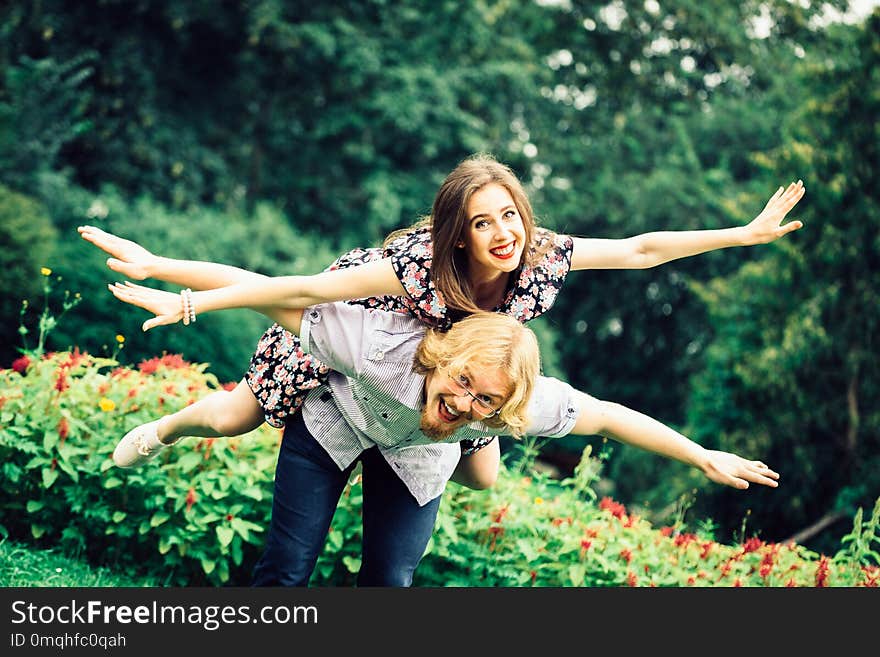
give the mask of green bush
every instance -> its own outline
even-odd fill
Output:
[[[41,291],[44,281],[40,274],[41,267],[47,263],[57,237],[46,210],[39,203],[0,184],[0,292],[0,363],[7,364],[18,354],[14,346],[22,343],[17,329],[23,300],[27,300],[32,308]]]
[[[220,388],[215,376],[175,355],[163,355],[131,367],[76,351],[24,356],[0,377],[0,531],[14,539],[86,556],[91,563],[172,585],[247,585],[269,523],[274,466],[281,434],[265,425],[244,437],[188,439],[144,467],[131,470],[116,469],[109,457],[118,438],[132,427],[179,408]],[[515,471],[504,468],[494,489],[477,492],[451,484],[443,501],[435,531],[414,582],[419,586],[874,586],[880,581],[877,544],[880,539],[880,502],[866,523],[859,514],[842,550],[831,557],[810,552],[801,546],[773,544],[752,537],[736,545],[721,545],[711,536],[711,523],[692,533],[679,523],[658,530],[608,497],[598,501],[592,486],[598,473],[598,461],[586,451],[574,477],[560,482],[531,472],[526,461]],[[319,586],[353,585],[360,564],[361,480],[356,474],[345,490],[311,583]]]

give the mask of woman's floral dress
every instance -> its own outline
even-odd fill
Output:
[[[276,323],[265,332],[260,340],[245,377],[246,381],[263,409],[266,420],[273,427],[283,427],[287,417],[299,410],[308,392],[325,382],[328,368],[311,355],[303,352],[297,337]],[[431,277],[432,247],[429,228],[424,227],[397,238],[384,248],[355,249],[337,259],[327,270],[350,267],[386,257],[391,259],[394,269],[409,297],[376,297],[347,301],[367,307],[410,314],[432,327],[447,331],[452,324],[441,296],[436,291]],[[573,244],[571,237],[538,230],[536,248],[544,252],[535,265],[523,267],[508,291],[503,303],[493,310],[508,314],[521,322],[527,322],[550,309],[570,269]],[[489,444],[494,437],[461,442],[463,454],[470,454]]]

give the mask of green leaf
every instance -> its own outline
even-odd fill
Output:
[[[201,463],[203,459],[200,453],[196,452],[187,452],[177,459],[176,464],[182,473],[187,473],[191,471]]]
[[[167,521],[170,517],[169,513],[162,511],[157,512],[151,517],[150,522],[151,527],[156,527]]]
[[[106,489],[110,489],[115,488],[122,485],[124,482],[120,479],[115,477],[111,477],[103,481],[103,487]]]
[[[240,494],[244,496],[249,497],[260,502],[263,498],[263,490],[256,486],[250,486],[240,491]]]
[[[201,558],[200,560],[202,568],[205,573],[209,575],[214,571],[216,564],[215,562],[204,558]]]
[[[44,468],[42,471],[42,477],[43,485],[46,489],[50,488],[57,479],[59,475],[58,471],[50,468]]]
[[[249,528],[247,523],[238,518],[234,517],[231,521],[231,525],[233,530],[239,534],[245,541],[249,541]]]
[[[116,510],[112,515],[112,521],[115,523],[119,523],[127,517],[127,513],[122,511]]]
[[[232,528],[224,526],[216,526],[216,533],[221,546],[226,547],[230,544],[233,538],[234,534]]]
[[[34,538],[38,539],[44,535],[46,531],[46,528],[38,525],[31,525],[31,532]]]
[[[54,429],[46,430],[43,436],[43,446],[44,450],[48,452],[53,450],[60,440],[58,432]]]
[[[349,556],[351,555],[345,555],[342,560],[347,569],[351,573],[357,573],[360,569],[362,563],[360,558]]]
[[[33,513],[37,512],[42,509],[45,505],[45,503],[41,501],[33,500],[29,500],[26,505],[26,508],[29,513]]]
[[[538,553],[536,548],[531,541],[524,539],[516,540],[516,545],[518,550],[528,562],[534,561],[538,559]]]
[[[569,578],[573,586],[581,586],[585,578],[586,570],[584,564],[574,564],[568,567],[568,572]]]

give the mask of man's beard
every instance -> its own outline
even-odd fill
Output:
[[[459,427],[444,424],[442,427],[429,422],[426,416],[426,409],[423,408],[420,418],[420,431],[432,441],[440,441],[444,440],[453,434]]]

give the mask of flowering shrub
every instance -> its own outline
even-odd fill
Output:
[[[25,354],[0,374],[0,533],[87,556],[92,563],[115,567],[171,585],[247,584],[269,522],[274,468],[281,433],[265,425],[245,436],[234,438],[188,438],[143,467],[129,470],[115,468],[110,457],[117,440],[133,427],[178,409],[222,387],[213,375],[175,355],[163,355],[130,367],[74,350],[70,352]],[[880,538],[880,502],[865,523],[860,511],[840,551],[832,556],[814,554],[802,546],[767,543],[753,536],[740,545],[724,545],[682,526],[655,528],[608,497],[598,501],[591,487],[597,462],[586,452],[574,477],[560,482],[539,474],[503,470],[493,490],[476,492],[451,484],[443,501],[435,531],[413,583],[428,586],[877,586],[880,574],[877,544]],[[360,565],[362,486],[357,475],[345,490],[311,583],[318,585],[352,585]]]
[[[861,510],[856,517],[853,532],[843,540],[846,547],[832,557],[814,553],[799,545],[768,543],[753,537],[738,545],[726,545],[680,527],[655,528],[607,496],[595,504],[594,495],[574,478],[560,482],[548,479],[545,475],[511,476],[507,472],[490,491],[472,491],[459,487],[445,499],[432,543],[416,574],[420,586],[494,586],[801,587],[878,586],[880,582],[880,556],[875,548],[880,542],[880,499],[869,522],[862,524]]]
[[[172,450],[166,450],[147,466],[130,470],[117,469],[110,458],[115,444],[130,428],[177,410],[220,387],[215,377],[204,372],[206,366],[189,364],[174,354],[144,361],[136,368],[120,367],[114,359],[94,357],[76,350],[42,355],[31,352],[16,360],[11,369],[0,371],[0,522],[4,533],[87,556],[94,563],[121,567],[155,576],[170,584],[224,583],[234,579],[246,580],[260,550],[271,507],[271,486],[280,433],[265,426],[245,436],[227,439],[189,438]]]

